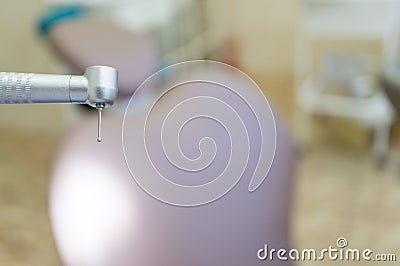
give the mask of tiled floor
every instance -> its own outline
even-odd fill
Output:
[[[54,245],[49,221],[47,199],[47,185],[52,155],[57,143],[57,137],[43,134],[24,134],[24,132],[16,132],[1,128],[0,132],[0,265],[32,265],[43,266],[60,264]]]
[[[400,261],[400,203],[400,159],[394,151],[385,169],[378,170],[375,166],[368,150],[362,149],[351,149],[333,144],[324,143],[309,152],[300,160],[294,206],[293,229],[295,246],[299,248],[314,248],[318,250],[331,246],[336,248],[336,240],[340,237],[345,237],[348,242],[348,248],[370,249],[377,253],[397,254],[397,260]],[[366,265],[366,262],[353,262],[329,261],[320,262],[304,262],[299,265]]]

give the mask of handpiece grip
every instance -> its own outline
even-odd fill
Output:
[[[87,79],[81,76],[65,75],[31,74],[24,73],[0,72],[0,104],[12,104],[35,103],[85,103],[87,99]]]

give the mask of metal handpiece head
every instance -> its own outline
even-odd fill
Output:
[[[96,108],[98,112],[98,132],[97,141],[101,143],[101,136],[102,112],[105,108],[109,107],[114,103],[117,96],[118,89],[117,86],[117,70],[111,67],[103,66],[93,66],[86,69],[84,75],[87,80],[87,104],[91,106]]]
[[[87,80],[87,99],[86,103],[91,106],[95,108],[97,104],[104,104],[105,109],[106,108],[112,105],[116,99],[118,90],[117,85],[118,74],[116,69],[106,66],[92,66],[87,68],[86,69],[84,75]]]

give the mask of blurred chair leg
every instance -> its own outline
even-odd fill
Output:
[[[377,123],[375,126],[374,136],[373,147],[373,155],[375,159],[378,168],[383,168],[387,160],[389,147],[390,127],[390,123]]]

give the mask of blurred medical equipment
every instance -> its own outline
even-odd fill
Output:
[[[248,192],[248,183],[252,172],[246,171],[241,180],[227,195],[212,203],[197,207],[177,207],[157,200],[145,193],[135,182],[126,166],[121,144],[121,133],[118,129],[122,127],[123,113],[115,112],[105,118],[106,126],[103,131],[104,141],[102,145],[94,145],[86,140],[93,133],[94,117],[87,116],[75,126],[80,130],[73,130],[67,137],[57,155],[53,170],[50,188],[50,214],[55,240],[64,265],[79,265],[92,266],[105,265],[139,265],[148,266],[163,265],[167,266],[186,265],[227,265],[232,266],[255,265],[291,265],[291,261],[261,261],[257,259],[257,251],[266,244],[273,248],[290,248],[290,216],[294,169],[293,151],[288,138],[278,118],[277,123],[277,148],[274,162],[265,182],[253,193]],[[142,109],[138,105],[126,118],[135,121],[135,117]],[[217,140],[226,137],[222,130],[217,130],[213,135]],[[229,153],[229,146],[218,146],[218,153]],[[185,179],[185,184],[189,186],[199,183],[197,179]],[[190,136],[180,142],[183,147],[190,145],[192,141]],[[174,98],[187,98],[184,91],[172,94]],[[164,174],[175,176],[173,169]],[[225,166],[218,163],[215,169],[221,169]],[[247,163],[254,165],[256,156]],[[175,178],[184,178],[181,174]],[[94,159],[93,153],[98,154]]]
[[[86,68],[83,76],[71,75],[55,75],[0,72],[0,104],[48,103],[71,103],[86,104],[96,108],[98,111],[98,135],[97,140],[101,142],[101,116],[103,109],[112,106],[117,96],[117,70],[113,68],[105,66],[93,66]]]
[[[57,53],[58,57],[63,59],[74,72],[80,72],[89,65],[97,64],[108,65],[118,69],[118,97],[130,96],[139,85],[149,76],[155,72],[157,66],[158,56],[156,50],[152,41],[144,36],[136,34],[108,22],[102,21],[96,21],[81,19],[77,19],[62,23],[53,28],[48,34],[47,38],[49,43]]]
[[[219,12],[208,12],[217,8],[230,9],[223,2],[213,1],[212,6],[206,1],[188,0],[190,1],[174,0],[126,1],[109,1],[105,0],[93,1],[48,0],[49,8],[40,21],[40,30],[56,53],[65,64],[76,71],[81,71],[82,67],[79,63],[86,60],[78,60],[79,57],[86,58],[90,57],[105,61],[110,59],[110,63],[106,63],[113,66],[119,70],[121,81],[124,80],[126,64],[117,65],[122,55],[126,59],[140,61],[136,66],[138,72],[130,71],[128,75],[138,75],[138,79],[149,76],[140,74],[148,71],[148,66],[156,59],[156,69],[151,69],[152,72],[166,65],[193,59],[206,59],[222,53],[223,58],[227,52],[231,56],[236,51],[228,51],[230,46],[235,46],[229,28],[230,19]],[[146,47],[154,47],[153,52],[158,51],[149,58]],[[209,22],[215,20],[217,15],[219,23],[211,27]],[[228,63],[237,62],[237,57],[230,60],[221,60]],[[114,49],[104,51],[104,47],[110,46]],[[136,88],[135,84],[130,84],[130,90]],[[126,54],[114,52],[122,50],[126,51]],[[88,45],[95,42],[100,47]],[[95,58],[94,54],[103,55]],[[99,40],[106,41],[103,45]],[[125,91],[121,87],[121,92]]]
[[[375,83],[377,72],[375,64],[379,64],[379,59],[364,51],[347,49],[350,45],[342,45],[348,43],[382,42],[383,34],[386,25],[386,17],[392,4],[385,1],[366,2],[362,1],[308,1],[303,10],[299,24],[297,40],[295,69],[296,73],[296,112],[295,125],[300,143],[309,143],[311,138],[311,115],[316,114],[349,118],[353,119],[361,125],[374,130],[373,155],[380,166],[385,160],[388,152],[390,129],[394,116],[392,108],[384,93],[378,87]],[[322,53],[322,59],[315,55],[324,42],[327,48]],[[340,46],[346,46],[342,50]]]
[[[388,25],[385,36],[383,60],[383,68],[380,76],[382,85],[386,92],[393,105],[398,113],[400,113],[400,62],[399,45],[400,23],[400,2],[397,2],[392,9],[388,21]]]

